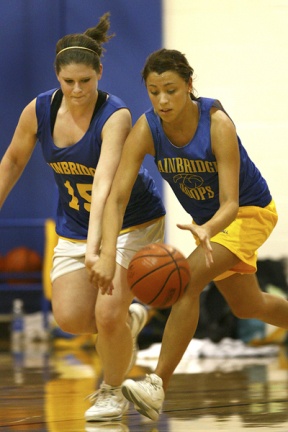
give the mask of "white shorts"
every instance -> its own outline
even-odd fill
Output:
[[[164,232],[165,218],[161,216],[161,218],[151,222],[149,225],[145,224],[141,227],[134,229],[119,235],[117,240],[116,253],[116,262],[123,267],[127,269],[132,258],[136,252],[146,245],[151,243],[164,242]],[[59,237],[58,243],[54,249],[53,262],[53,266],[51,272],[51,279],[52,283],[56,278],[73,271],[85,268],[85,264],[86,242],[82,241],[73,241]]]

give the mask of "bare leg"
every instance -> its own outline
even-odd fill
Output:
[[[157,420],[165,397],[165,393],[171,376],[179,363],[196,330],[199,314],[199,296],[206,285],[217,276],[230,269],[238,263],[239,259],[226,248],[218,244],[212,243],[214,264],[208,269],[206,266],[203,252],[198,246],[188,259],[191,271],[191,281],[183,297],[173,306],[165,327],[160,355],[155,373],[147,376],[145,380],[138,382],[131,380],[124,381],[122,391],[125,397],[134,404],[136,410],[155,421]],[[262,293],[255,277],[251,275],[247,276],[234,275],[216,284],[218,288],[226,299],[234,313],[241,318],[254,317],[260,319],[277,326],[288,328],[288,304],[286,300]]]
[[[190,294],[191,287],[187,292],[187,295],[173,307],[166,324],[163,336],[160,355],[155,372],[163,381],[163,388],[165,392],[170,378],[179,363],[188,345],[193,337],[197,327],[199,316],[199,296]],[[177,322],[177,328],[175,325]]]
[[[217,287],[224,297],[235,315],[240,318],[255,318],[272,325],[288,329],[288,302],[286,299],[263,292],[260,287],[257,278],[255,274],[245,275],[236,274],[221,281],[216,282]]]
[[[223,246],[213,243],[213,253],[214,263],[209,270],[206,266],[203,250],[199,247],[195,249],[188,259],[191,271],[191,282],[184,295],[172,308],[164,330],[161,351],[157,367],[155,372],[163,381],[163,389],[166,390],[171,376],[181,359],[195,333],[199,317],[199,297],[202,291],[209,282],[217,275],[230,268],[238,262],[238,258]]]
[[[133,299],[126,278],[127,270],[117,264],[115,277],[113,281],[114,285],[113,295],[101,295],[90,283],[86,269],[77,270],[57,278],[53,285],[53,310],[56,321],[64,331],[77,334],[82,333],[97,333],[96,348],[103,368],[104,380],[97,391],[90,398],[94,403],[85,413],[85,420],[90,421],[114,421],[121,420],[123,415],[127,412],[129,404],[123,395],[120,387],[131,361],[133,345],[133,341],[130,327],[131,319],[129,312],[129,308]],[[145,323],[146,315],[140,307],[140,311],[134,308],[132,313],[133,319],[133,338]]]
[[[213,254],[214,264],[208,269],[206,266],[203,250],[199,247],[195,249],[188,259],[191,271],[191,281],[184,295],[172,308],[164,330],[160,355],[156,369],[154,374],[150,374],[142,381],[125,380],[122,386],[122,390],[123,394],[129,401],[133,403],[136,410],[155,421],[157,421],[165,397],[165,393],[172,375],[194,335],[197,326],[199,314],[199,296],[206,285],[217,275],[222,273],[232,267],[239,262],[238,258],[221,245],[213,243]]]
[[[55,319],[62,330],[75,334],[87,333],[94,334],[98,332],[96,346],[104,371],[104,379],[107,384],[114,386],[120,386],[122,382],[131,358],[132,348],[132,340],[131,331],[129,325],[130,317],[128,313],[129,306],[133,299],[127,286],[126,277],[127,270],[117,264],[117,268],[114,283],[115,288],[112,296],[104,295],[98,295],[96,289],[90,285],[87,272],[85,268],[64,275],[56,279],[53,285],[53,297],[52,302]]]
[[[97,351],[102,362],[104,374],[104,382],[114,387],[120,386],[123,380],[131,359],[132,351],[132,341],[131,330],[128,324],[130,318],[128,314],[128,308],[133,299],[127,284],[127,270],[117,264],[114,280],[114,290],[111,296],[99,294],[97,299],[96,308],[96,319],[98,331],[96,346]]]
[[[64,331],[75,334],[93,334],[97,333],[95,319],[95,306],[97,295],[96,290],[90,285],[87,272],[85,268],[83,268],[66,274],[56,279],[53,284],[52,293],[52,305],[54,317],[60,328]]]

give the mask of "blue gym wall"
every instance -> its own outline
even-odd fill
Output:
[[[111,14],[111,32],[117,35],[105,45],[106,51],[103,58],[104,74],[99,87],[121,97],[131,109],[134,121],[150,105],[140,75],[145,59],[150,52],[161,47],[162,43],[161,12],[161,0],[52,0],[0,0],[0,14],[1,18],[0,37],[1,74],[0,123],[1,136],[0,145],[0,157],[2,157],[9,143],[21,112],[25,105],[41,92],[57,86],[53,65],[56,41],[67,33],[82,32],[97,23],[100,16],[108,10]],[[40,146],[37,147],[21,178],[6,201],[1,211],[1,220],[15,218],[42,218],[53,217],[56,203],[56,192],[51,172],[43,161]],[[144,162],[155,178],[161,191],[161,181],[151,158]],[[0,253],[11,246],[6,241],[2,241]],[[9,238],[14,235],[9,232]]]
[[[0,0],[0,48],[1,68],[0,128],[1,132],[0,153],[1,159],[10,141],[23,107],[41,92],[58,86],[53,66],[56,42],[65,34],[83,32],[89,27],[94,26],[105,12],[111,12],[111,32],[117,35],[105,45],[106,51],[102,59],[104,74],[99,87],[122,98],[132,110],[133,122],[150,106],[146,91],[141,79],[141,70],[148,54],[162,46],[161,7],[161,0]],[[56,209],[57,195],[51,170],[47,167],[42,157],[40,146],[37,146],[21,178],[12,191],[1,209],[0,226],[1,241],[0,246],[0,256],[4,256],[11,249],[20,245],[26,245],[43,255],[44,233],[41,223],[47,218],[54,217]],[[158,187],[162,192],[162,182],[151,157],[143,162],[155,179]],[[8,308],[6,294],[1,293],[0,312]],[[29,228],[29,223],[36,225]],[[28,299],[29,304],[33,301]]]

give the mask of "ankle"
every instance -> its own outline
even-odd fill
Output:
[[[121,389],[121,385],[119,385],[109,384],[103,381],[103,385],[104,383],[106,387],[107,386],[112,390],[116,390]]]

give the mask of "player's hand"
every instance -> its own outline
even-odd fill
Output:
[[[114,288],[112,282],[115,272],[116,268],[115,258],[110,259],[101,255],[93,264],[89,271],[91,284],[100,290],[101,294],[112,295]]]
[[[99,258],[99,255],[95,253],[86,253],[85,258],[85,262],[86,270],[87,268],[89,275],[93,266]]]
[[[198,238],[202,247],[204,251],[205,255],[206,266],[210,269],[210,266],[213,262],[213,256],[212,254],[213,250],[210,241],[210,237],[207,231],[204,227],[196,225],[197,224],[177,224],[177,227],[183,230],[189,230],[192,234],[193,235]]]

